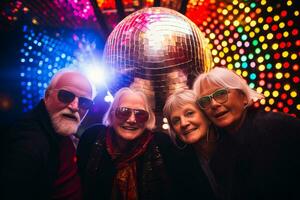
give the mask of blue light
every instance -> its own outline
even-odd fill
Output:
[[[20,72],[20,76],[23,77],[25,76],[25,73],[22,72],[21,74]]]
[[[256,74],[255,73],[251,73],[250,75],[250,79],[253,80],[257,79],[256,78]]]
[[[25,59],[23,58],[22,57],[20,61],[23,63],[25,62]]]

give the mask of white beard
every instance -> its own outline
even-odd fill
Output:
[[[73,120],[69,119],[66,118],[62,116],[63,111],[61,112],[57,112],[59,113],[52,114],[51,119],[53,126],[54,130],[59,134],[64,136],[68,136],[76,133],[80,124],[79,117],[78,115],[78,120],[77,122]]]

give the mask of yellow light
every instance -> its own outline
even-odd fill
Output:
[[[214,38],[215,40],[216,35],[214,33],[210,33],[209,36],[209,38],[213,40]]]
[[[227,7],[227,8],[229,11],[233,9],[233,7],[230,3]]]
[[[239,11],[238,9],[235,9],[232,11],[234,15],[238,15]]]
[[[299,11],[297,9],[294,13],[295,16],[299,16]]]
[[[242,9],[246,6],[245,5],[244,3],[240,3],[239,6],[240,9]]]
[[[283,76],[284,75],[280,72],[279,72],[275,74],[275,76],[277,79],[281,79]]]
[[[264,60],[265,59],[261,56],[260,55],[257,59],[258,63],[262,63]]]
[[[32,21],[33,24],[38,25],[39,24],[37,20],[38,19],[33,18]]]
[[[265,109],[266,112],[270,112],[271,110],[272,109],[268,106],[266,106]]]
[[[274,21],[278,21],[280,19],[279,15],[276,15],[273,17]]]
[[[229,30],[225,30],[224,33],[224,34],[227,38],[230,34],[230,31]]]
[[[242,74],[243,77],[247,77],[248,76],[248,72],[247,71],[243,71]]]
[[[276,90],[272,92],[272,96],[275,97],[275,98],[279,96],[279,92]]]
[[[297,97],[297,92],[296,91],[292,91],[290,94],[291,97],[293,98]]]
[[[269,25],[268,24],[264,24],[263,26],[263,30],[268,30],[269,29]]]
[[[289,52],[288,51],[284,51],[283,53],[282,51],[282,57],[287,58],[289,54]]]
[[[219,63],[220,61],[221,60],[217,57],[214,57],[214,61],[215,63]]]
[[[272,34],[274,33],[268,33],[267,35],[267,39],[270,40],[272,40],[274,35]]]
[[[208,45],[209,49],[214,49],[214,48],[213,44],[209,43]]]
[[[241,75],[241,70],[239,69],[237,69],[236,72],[238,75]]]
[[[261,5],[266,5],[266,0],[262,0],[261,3]]]
[[[264,36],[260,36],[259,39],[260,42],[262,43],[265,39],[265,37]]]
[[[228,26],[230,25],[230,20],[225,20],[224,23],[227,27]]]
[[[290,90],[290,85],[289,84],[285,84],[283,88],[284,88],[285,92],[286,91]]]
[[[249,34],[249,35],[251,38],[255,37],[255,34],[252,30]]]
[[[233,70],[233,68],[234,68],[232,64],[230,64],[232,63],[228,64],[227,68],[228,66],[228,69]]]
[[[277,50],[279,46],[278,43],[274,43],[272,46],[273,51],[274,50]]]
[[[233,0],[232,4],[235,5],[239,4],[238,3],[238,0]]]
[[[228,53],[229,51],[228,47],[224,47],[223,50],[224,53]]]
[[[227,15],[228,14],[228,10],[224,9],[222,12],[223,15]]]
[[[255,27],[256,25],[256,21],[252,20],[250,23],[250,25],[251,27]]]
[[[234,51],[238,48],[237,47],[236,45],[232,45],[231,48],[232,51]]]
[[[244,13],[249,13],[250,11],[250,7],[245,7],[244,11],[246,12]]]
[[[231,62],[232,61],[232,57],[230,56],[229,55],[226,59],[227,62]]]
[[[265,91],[264,94],[265,97],[269,97],[270,96],[270,92],[269,91]]]
[[[287,80],[290,76],[290,72],[289,74],[288,72],[284,74],[284,76]]]
[[[264,71],[265,70],[265,66],[261,64],[261,66],[260,64],[258,68],[259,70],[260,71]]]
[[[262,87],[257,87],[256,91],[259,93],[262,93],[263,90]]]
[[[223,53],[225,52],[219,52],[219,57],[223,58],[225,54]]]
[[[248,24],[247,26],[245,26],[244,30],[247,32],[249,32],[251,28]]]
[[[259,33],[260,32],[260,28],[258,27],[257,26],[254,30],[255,33]]]
[[[245,19],[246,24],[247,23],[250,23],[251,21],[251,17],[249,16],[248,15]]]
[[[269,104],[272,105],[273,105],[275,101],[273,100],[275,99],[271,98],[269,100]]]
[[[280,63],[276,63],[275,66],[276,69],[281,69],[282,68],[282,64]]]
[[[239,54],[234,54],[234,60],[239,60],[240,56]]]
[[[291,58],[292,60],[296,60],[297,58],[297,54],[293,53],[291,56]]]
[[[296,104],[298,105],[296,106],[297,110],[300,110],[300,104]]]
[[[268,44],[267,43],[263,43],[262,45],[262,49],[265,50],[268,48]]]
[[[283,36],[287,38],[289,36],[289,32],[285,31],[283,34]]]
[[[233,24],[235,27],[239,26],[240,22],[237,20],[236,19],[233,23]]]
[[[214,49],[211,51],[213,56],[216,56],[218,52],[216,49]]]
[[[288,6],[290,6],[294,3],[290,0],[288,0],[287,3]]]
[[[227,46],[227,41],[223,40],[225,41],[222,41],[221,45],[224,47]]]
[[[267,12],[272,12],[273,8],[270,6],[267,7]]]
[[[284,22],[280,22],[282,23],[279,23],[279,26],[281,29],[285,27],[285,23]]]
[[[255,12],[258,14],[262,13],[261,12],[261,9],[259,8],[257,8]]]
[[[259,17],[258,19],[258,23],[261,23],[259,24],[263,23],[264,19],[263,17]]]
[[[261,99],[260,102],[262,105],[265,105],[266,101],[265,99]]]

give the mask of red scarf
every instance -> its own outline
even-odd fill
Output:
[[[115,132],[111,129],[107,129],[106,138],[107,150],[113,161],[116,167],[117,171],[113,181],[112,195],[112,199],[133,200],[138,199],[137,182],[137,175],[136,164],[137,158],[145,152],[148,145],[151,140],[153,135],[149,131],[145,131],[139,138],[134,141],[134,148],[127,152],[121,152],[121,154],[118,154],[116,144],[115,137]]]

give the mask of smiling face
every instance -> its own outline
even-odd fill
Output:
[[[78,97],[84,97],[92,100],[92,89],[90,84],[88,80],[82,75],[77,72],[67,72],[60,76],[57,81],[55,85],[48,90],[44,99],[45,105],[50,116],[54,129],[57,133],[61,135],[66,136],[76,133],[81,121],[87,113],[86,109],[79,108]],[[60,101],[58,97],[58,92],[62,89],[71,92],[76,95],[73,101],[69,103],[64,103]]]
[[[112,111],[112,125],[119,138],[120,139],[126,142],[126,141],[130,141],[134,140],[140,136],[144,131],[146,127],[146,122],[140,123],[137,122],[135,117],[137,117],[132,112],[130,116],[127,120],[122,120],[116,117],[115,112],[116,111]],[[128,92],[123,94],[120,98],[120,99],[118,107],[121,108],[123,107],[133,109],[146,110],[145,103],[141,96],[131,92]]]
[[[170,123],[171,127],[176,134],[184,143],[191,144],[195,143],[205,138],[206,138],[207,131],[209,130],[209,122],[207,119],[195,104],[189,103],[188,103],[183,106],[175,109],[171,112],[170,117]]]
[[[203,110],[211,121],[217,126],[223,128],[227,129],[230,133],[235,131],[240,127],[245,115],[245,108],[244,108],[248,103],[247,97],[239,90],[235,89],[228,89],[228,98],[226,102],[220,103],[219,103],[213,99],[212,100],[210,104],[207,108]],[[209,89],[198,95],[201,97],[212,94],[214,92],[222,88],[223,87],[217,86],[210,86]]]

